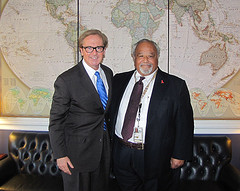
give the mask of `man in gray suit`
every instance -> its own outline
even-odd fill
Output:
[[[110,152],[109,139],[106,116],[111,98],[111,82],[113,74],[110,68],[102,64],[108,42],[107,36],[98,30],[88,30],[81,35],[79,39],[79,43],[81,54],[83,59],[75,66],[58,76],[54,85],[55,90],[52,103],[52,107],[50,113],[50,117],[49,132],[54,158],[56,158],[58,167],[61,168],[65,191],[107,191],[110,163]]]

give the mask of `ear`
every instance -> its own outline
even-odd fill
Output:
[[[133,54],[131,54],[131,56],[133,59],[134,61],[135,59],[135,55]]]
[[[104,48],[103,55],[105,58],[106,49],[107,48]]]
[[[82,57],[83,57],[83,48],[80,48],[80,52]]]
[[[135,56],[133,54],[131,55],[134,63],[135,63]]]

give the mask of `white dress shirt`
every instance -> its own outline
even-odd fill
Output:
[[[157,70],[150,75],[144,77],[146,78],[142,81],[143,83],[143,94],[145,89],[149,83],[149,85],[148,89],[145,94],[140,101],[142,104],[140,115],[140,120],[138,125],[138,123],[137,118],[139,114],[139,110],[135,121],[135,127],[139,126],[142,127],[143,133],[143,143],[145,143],[145,134],[146,130],[147,116],[150,100],[152,93],[153,87],[155,80],[155,74]],[[117,119],[115,127],[115,133],[118,137],[122,138],[122,137],[121,133],[125,116],[126,111],[128,106],[128,104],[133,88],[135,84],[140,78],[141,75],[136,70],[133,74],[126,88],[124,93],[119,107]],[[134,140],[133,136],[127,141],[131,142],[134,142]]]
[[[91,80],[93,84],[97,91],[96,81],[97,83],[97,75],[96,77],[95,72],[98,71],[100,74],[100,76],[104,84],[107,94],[108,95],[109,86],[108,85],[105,73],[104,72],[100,64],[98,69],[99,70],[95,70],[92,68],[87,64],[86,63],[83,58],[82,62],[85,69]]]

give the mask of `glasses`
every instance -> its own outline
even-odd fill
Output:
[[[87,53],[92,53],[95,48],[96,52],[100,53],[103,52],[105,47],[104,46],[100,46],[94,47],[89,46],[85,47],[81,47],[84,48]]]

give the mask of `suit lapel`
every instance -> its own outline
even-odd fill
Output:
[[[166,90],[168,85],[167,83],[167,79],[164,74],[160,69],[158,69],[157,74],[153,88],[153,89],[149,105],[147,120],[147,128],[148,130],[152,127],[151,122],[153,122],[153,120],[154,116],[159,115],[160,112],[164,110],[160,109],[165,106],[167,103],[166,104],[167,99],[165,95],[167,91]],[[161,104],[161,108],[160,106]]]
[[[113,83],[113,95],[112,100],[113,100],[111,105],[112,123],[114,129],[115,127],[116,121],[120,104],[124,93],[127,86],[133,74],[134,70],[126,73],[124,73],[118,74],[114,76]]]
[[[107,71],[104,65],[101,65],[106,77],[109,89],[108,90],[108,100],[105,111],[107,111],[110,105],[112,94],[112,74]]]
[[[122,76],[122,78],[120,78],[118,82],[115,83],[115,86],[117,86],[117,90],[118,90],[116,94],[114,94],[118,96],[118,98],[117,105],[120,106],[120,103],[122,99],[123,95],[130,80],[134,72],[134,70],[130,72],[129,72]]]
[[[99,106],[102,106],[102,104],[98,93],[92,82],[83,65],[81,61],[78,65],[79,65],[80,71],[79,69],[80,75],[79,73],[81,85],[82,86],[86,89],[89,91],[87,92],[91,92],[91,99],[96,102]]]
[[[167,80],[165,76],[164,76],[162,71],[159,69],[158,68],[156,79],[154,85],[152,94],[152,98],[150,99],[154,100],[157,99],[161,99],[161,98],[164,94],[165,92],[165,88],[167,88]]]

